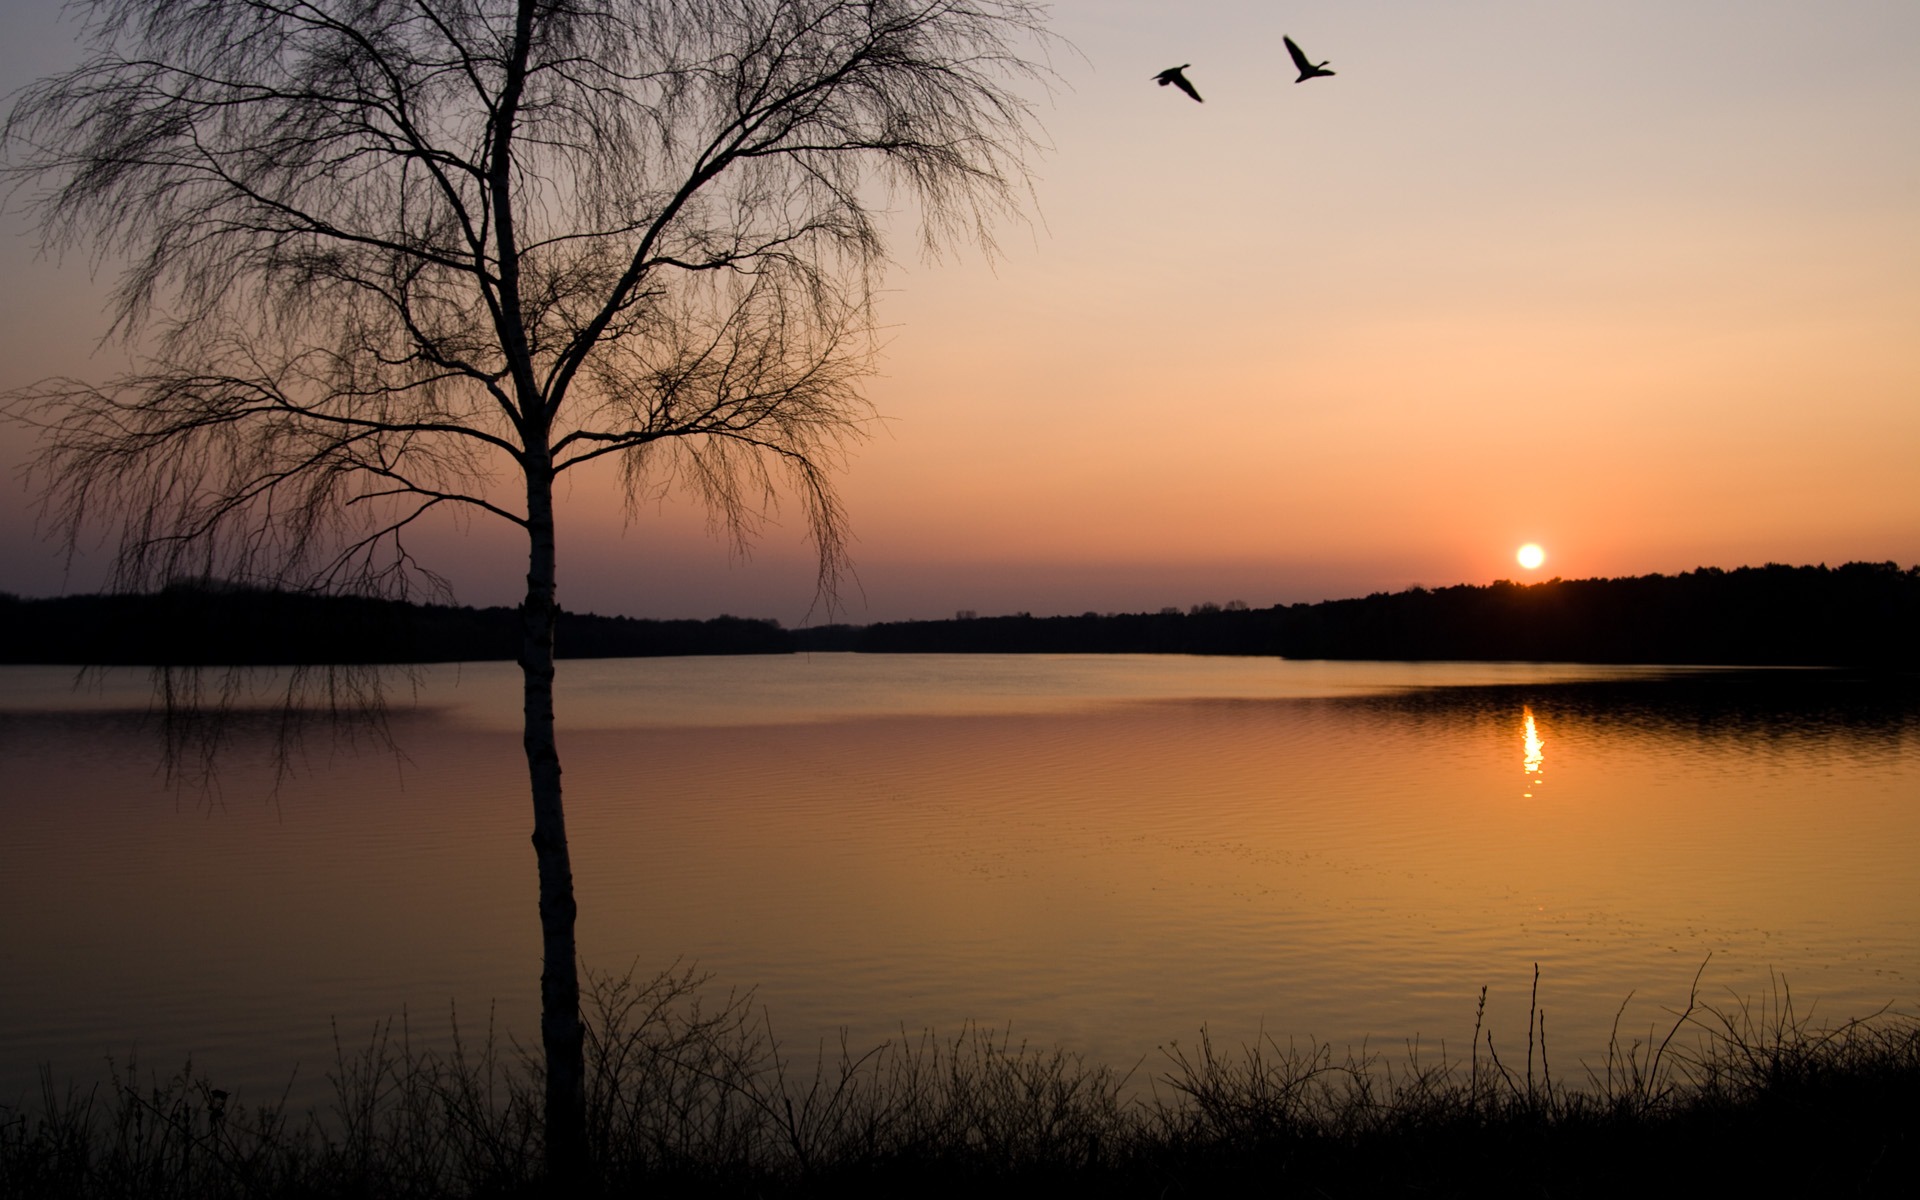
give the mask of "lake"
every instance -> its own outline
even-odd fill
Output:
[[[1276,1038],[1463,1054],[1483,985],[1495,1041],[1524,1054],[1534,964],[1557,1076],[1600,1059],[1616,1020],[1627,1039],[1668,1022],[1703,965],[1702,997],[1722,1005],[1781,994],[1818,1020],[1920,1005],[1920,695],[1913,681],[1814,671],[1759,672],[1521,664],[1343,663],[1143,656],[821,656],[563,661],[558,704],[584,963],[600,973],[697,963],[718,991],[747,988],[790,1050],[980,1023],[1153,1078],[1166,1045]],[[0,1105],[32,1095],[40,1065],[85,1085],[133,1057],[142,1076],[193,1067],[248,1100],[324,1101],[335,1042],[364,1047],[377,1021],[404,1013],[417,1042],[487,1026],[537,1045],[538,928],[514,665],[437,666],[393,686],[388,744],[311,731],[276,785],[274,720],[264,714],[235,725],[209,787],[172,788],[164,776],[146,672],[0,667]]]

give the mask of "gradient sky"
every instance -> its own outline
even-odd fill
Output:
[[[1037,162],[1034,223],[1003,228],[998,262],[972,252],[925,264],[905,237],[882,312],[891,340],[870,396],[889,421],[842,474],[860,578],[838,616],[857,621],[980,613],[1138,610],[1237,599],[1256,605],[1505,578],[1610,576],[1767,562],[1920,561],[1920,8],[1910,0],[1824,4],[1764,0],[1259,3],[1071,0],[1053,5],[1059,90],[1040,107],[1051,150]],[[699,511],[670,505],[624,520],[607,478],[576,482],[561,519],[561,601],[570,608],[648,616],[808,617],[813,579],[796,512],[743,562],[706,536]],[[84,256],[47,263],[12,212],[0,230],[0,389],[54,373],[106,376],[121,356],[94,346],[104,324]],[[68,572],[34,532],[30,492],[17,476],[31,441],[0,429],[0,589],[41,596],[96,584],[98,552]],[[525,566],[514,530],[479,524],[436,537],[429,553],[467,603],[513,603]],[[12,0],[0,20],[0,92],[9,92],[70,54],[55,0]],[[1295,86],[1283,32],[1339,74]],[[1156,71],[1185,61],[1205,104],[1151,83]],[[1531,540],[1549,553],[1540,572],[1523,572],[1512,555]]]

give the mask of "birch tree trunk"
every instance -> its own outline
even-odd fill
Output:
[[[564,813],[553,698],[555,673],[556,561],[551,469],[543,463],[528,465],[529,562],[520,659],[524,683],[524,747],[529,770],[534,819],[533,842],[538,870],[538,908],[542,930],[541,1031],[546,1070],[545,1091],[546,1161],[549,1177],[559,1182],[579,1177],[585,1161],[584,1032],[581,1016],[575,934],[576,909]]]

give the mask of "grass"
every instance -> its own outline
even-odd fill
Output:
[[[1203,1034],[1192,1048],[1169,1048],[1158,1072],[1143,1081],[976,1026],[948,1038],[904,1036],[861,1051],[844,1045],[799,1063],[780,1048],[744,993],[716,994],[698,974],[679,969],[648,980],[596,978],[590,990],[589,1100],[597,1193],[758,1197],[1044,1195],[1580,1196],[1800,1191],[1825,1195],[1910,1195],[1920,1177],[1920,1020],[1887,1012],[1827,1027],[1803,1019],[1783,984],[1762,1000],[1717,1007],[1694,996],[1661,1034],[1610,1045],[1604,1061],[1568,1080],[1554,1075],[1542,1012],[1531,1012],[1525,1050],[1503,1058],[1479,1021],[1467,1056],[1428,1061],[1262,1041],[1228,1051]],[[386,1026],[362,1049],[337,1048],[329,1110],[294,1116],[281,1104],[244,1106],[190,1070],[140,1084],[131,1065],[96,1089],[56,1091],[49,1078],[31,1109],[0,1108],[0,1195],[12,1198],[539,1197],[538,1066],[489,1035],[440,1053],[414,1048],[403,1024]]]

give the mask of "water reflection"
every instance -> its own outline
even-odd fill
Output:
[[[801,1047],[977,1020],[1125,1066],[1208,1023],[1224,1045],[1268,1034],[1348,1040],[1469,1037],[1477,989],[1490,983],[1489,1029],[1524,1037],[1533,962],[1568,1061],[1602,1053],[1619,1003],[1681,1004],[1698,963],[1713,951],[1712,985],[1739,993],[1774,967],[1836,1019],[1915,999],[1920,976],[1920,690],[1911,683],[1810,672],[1556,681],[1547,670],[1373,664],[845,656],[829,662],[731,660],[595,663],[561,706],[583,955],[589,966],[652,971],[682,956],[757,994],[782,1039]],[[394,716],[404,765],[388,752],[322,754],[270,804],[270,738],[222,779],[223,805],[175,799],[130,704],[58,718],[1,704],[0,920],[0,1104],[34,1086],[37,1061],[89,1081],[137,1041],[143,1066],[169,1071],[184,1060],[276,1095],[294,1064],[322,1092],[334,1018],[349,1042],[380,1015],[497,1012],[503,1036],[534,1028],[538,950],[513,666],[438,673],[420,704]],[[1538,793],[1547,739],[1556,745],[1554,805],[1521,802],[1511,774],[1518,732],[1525,793]],[[793,695],[777,712],[758,696],[763,676]],[[801,693],[824,682],[844,692],[807,710]],[[498,692],[479,714],[474,682]]]
[[[1476,725],[1493,721],[1510,737],[1515,708],[1530,709],[1564,740],[1573,727],[1604,726],[1610,734],[1627,738],[1680,739],[1703,753],[1737,746],[1748,752],[1763,748],[1821,747],[1830,750],[1849,742],[1868,754],[1889,743],[1911,743],[1920,733],[1920,678],[1884,673],[1799,669],[1697,669],[1658,675],[1631,675],[1608,679],[1422,688],[1354,697],[1348,703],[1392,721],[1411,719]]]
[[[1539,735],[1534,714],[1531,706],[1523,706],[1523,773],[1528,776],[1540,776],[1542,771],[1544,742]],[[1522,796],[1529,799],[1533,797],[1532,791],[1525,791]],[[1529,780],[1528,787],[1537,786],[1539,780]]]

